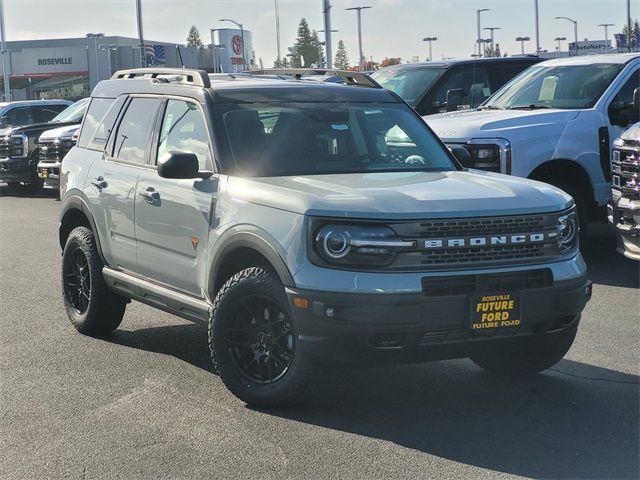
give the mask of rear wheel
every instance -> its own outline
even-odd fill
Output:
[[[568,330],[556,335],[539,339],[534,339],[524,342],[513,342],[495,347],[483,352],[472,355],[470,359],[479,366],[489,372],[500,375],[517,376],[533,375],[557,364],[571,348],[577,332],[577,327],[573,327]]]
[[[127,299],[112,292],[107,286],[102,275],[103,264],[99,255],[93,233],[87,227],[77,227],[70,234],[65,245],[62,262],[62,285],[64,305],[68,316],[74,326],[79,332],[89,335],[99,335],[109,333],[118,327],[124,315]]]
[[[252,267],[239,272],[226,282],[216,296],[209,324],[209,345],[212,359],[222,381],[233,394],[249,404],[267,407],[283,406],[300,399],[310,375],[311,365],[302,345],[296,340],[296,325],[289,308],[283,285],[276,275],[262,268]]]

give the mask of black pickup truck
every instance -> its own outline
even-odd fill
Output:
[[[43,180],[38,176],[37,167],[40,156],[38,141],[41,134],[46,131],[58,127],[77,124],[81,122],[88,103],[88,99],[83,99],[73,104],[67,101],[61,100],[59,105],[55,104],[58,114],[52,118],[40,117],[27,124],[17,124],[0,129],[0,182],[6,182],[10,188],[14,188],[21,184],[25,184],[38,191],[42,186]],[[49,108],[54,106],[49,104]]]

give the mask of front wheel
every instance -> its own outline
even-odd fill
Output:
[[[500,375],[515,376],[523,376],[532,375],[552,367],[560,361],[571,348],[577,332],[577,326],[568,330],[550,337],[539,339],[531,339],[525,342],[515,342],[501,345],[473,355],[470,358],[474,363],[489,372]]]
[[[62,287],[64,304],[68,317],[76,329],[81,333],[89,335],[99,335],[108,333],[116,329],[120,324],[124,315],[127,299],[111,291],[107,286],[102,275],[103,264],[98,252],[93,232],[85,227],[77,227],[70,234],[65,245],[62,262]]]
[[[216,295],[209,323],[209,344],[212,360],[224,384],[234,395],[251,405],[266,407],[283,406],[294,402],[300,398],[310,377],[310,362],[302,344],[297,341],[295,321],[292,317],[283,285],[274,273],[258,267],[252,267],[239,272],[227,281]]]

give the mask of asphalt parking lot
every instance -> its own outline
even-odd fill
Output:
[[[206,325],[192,323],[134,302],[128,308],[121,329],[103,340],[80,335],[70,326],[63,309],[59,289],[60,250],[57,241],[58,201],[50,195],[13,195],[0,183],[0,459],[0,478],[23,478],[441,478],[532,477],[545,478],[639,478],[640,271],[638,265],[615,253],[615,240],[606,225],[596,225],[584,251],[594,285],[594,295],[584,314],[577,341],[563,362],[533,379],[513,381],[492,377],[465,360],[370,371],[341,371],[318,385],[309,404],[300,409],[274,412],[250,409],[230,394],[212,372],[206,342]]]

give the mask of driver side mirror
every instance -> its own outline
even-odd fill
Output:
[[[447,112],[456,111],[462,103],[464,98],[468,96],[467,92],[464,89],[458,88],[454,89],[447,90],[446,99],[446,108]]]
[[[640,88],[636,88],[633,93],[633,101],[632,105],[633,111],[633,118],[632,123],[635,122],[639,122],[640,120]]]
[[[0,117],[0,127],[5,127],[10,126],[9,121],[9,117],[7,116],[4,116]]]
[[[157,166],[157,170],[160,177],[172,179],[187,179],[200,178],[198,157],[194,153],[188,152],[179,152],[171,151],[165,153],[158,159]]]

